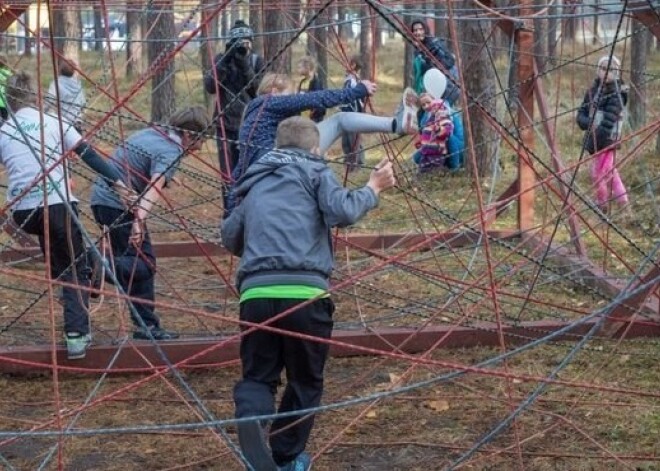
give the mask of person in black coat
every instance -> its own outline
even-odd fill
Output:
[[[623,206],[628,206],[628,195],[614,162],[616,143],[620,140],[625,108],[627,101],[627,89],[620,77],[620,60],[614,56],[604,56],[598,62],[598,75],[586,93],[577,114],[577,123],[580,128],[585,131],[584,147],[591,155],[595,154],[592,163],[591,175],[596,191],[597,203],[602,210],[607,211],[609,199],[615,199]]]
[[[226,46],[225,52],[217,55],[214,60],[214,68],[206,73],[204,79],[204,85],[207,93],[216,95],[214,118],[217,127],[216,137],[221,175],[223,182],[222,192],[226,208],[226,186],[230,183],[231,175],[239,157],[238,135],[244,109],[248,102],[256,96],[256,91],[261,77],[265,71],[265,64],[263,58],[252,52],[253,31],[243,20],[237,20],[230,31],[230,39]]]

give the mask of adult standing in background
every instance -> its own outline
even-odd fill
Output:
[[[413,87],[419,96],[426,91],[423,83],[424,73],[433,68],[439,68],[445,75],[449,75],[445,92],[443,96],[433,98],[442,99],[451,107],[451,114],[454,130],[447,143],[448,150],[447,167],[451,170],[455,170],[463,166],[463,156],[465,147],[463,125],[461,115],[457,112],[458,100],[460,96],[460,88],[454,83],[459,81],[459,75],[454,54],[450,51],[444,40],[434,37],[430,33],[426,20],[422,19],[414,19],[411,24],[411,31],[413,36],[417,41],[413,63]],[[443,67],[438,67],[433,59],[437,60]]]
[[[237,20],[230,31],[230,37],[224,53],[219,53],[214,60],[214,68],[205,74],[204,85],[207,93],[216,95],[214,117],[214,121],[216,125],[216,140],[221,173],[223,198],[226,207],[227,186],[230,182],[232,172],[238,161],[239,155],[238,136],[242,117],[246,104],[255,97],[260,77],[264,73],[265,63],[262,57],[252,51],[253,33],[252,29],[243,20]]]

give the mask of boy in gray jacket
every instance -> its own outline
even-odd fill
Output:
[[[241,203],[222,224],[222,236],[225,247],[240,258],[236,283],[240,292],[240,321],[254,324],[267,323],[271,327],[325,339],[331,338],[334,305],[327,292],[334,261],[331,242],[331,227],[352,225],[377,206],[379,193],[395,185],[391,162],[384,160],[373,170],[366,186],[355,190],[344,189],[322,158],[313,154],[319,146],[319,132],[313,121],[297,116],[282,121],[277,129],[276,148],[251,165],[235,187]],[[275,409],[274,399],[282,368],[286,369],[287,383],[278,412],[283,413],[317,407],[320,403],[323,387],[323,371],[329,348],[328,344],[257,329],[242,337],[240,351],[243,373],[234,390],[237,418],[272,414]],[[284,417],[273,421],[269,451],[259,422],[241,422],[238,427],[239,441],[246,459],[253,468],[259,470],[308,470],[312,461],[304,450],[313,425],[313,415]]]

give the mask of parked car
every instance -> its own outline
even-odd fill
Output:
[[[107,39],[106,34],[105,26],[102,26],[101,38],[98,40],[102,41],[104,50],[108,50],[108,46],[111,51],[116,51],[125,50],[127,37],[126,34],[126,24],[120,21],[116,21],[110,24]],[[83,28],[83,38],[82,49],[85,51],[90,51],[95,49],[94,47],[97,40],[95,36],[95,30],[94,25],[86,24]]]

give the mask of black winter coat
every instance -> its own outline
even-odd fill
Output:
[[[223,120],[224,130],[238,134],[245,106],[255,97],[261,75],[264,73],[264,60],[256,54],[239,55],[234,48],[230,48],[224,53],[219,54],[214,58],[215,72],[209,70],[204,77],[204,85],[207,93],[212,94],[219,92],[214,114],[214,118],[219,132],[221,128],[221,121],[216,119],[220,112],[224,111]]]
[[[577,117],[577,125],[586,132],[585,149],[592,154],[612,145],[619,140],[619,133],[624,109],[627,103],[627,90],[620,80],[605,83],[601,89],[601,82],[598,77],[586,93],[582,104],[578,110]]]

